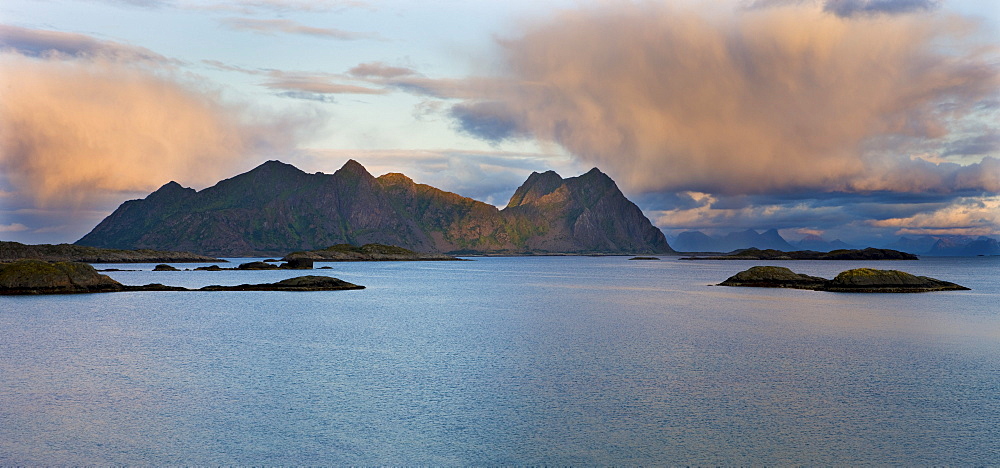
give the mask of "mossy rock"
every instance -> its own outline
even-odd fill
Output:
[[[0,294],[12,295],[17,294],[63,294],[105,292],[122,291],[124,286],[107,276],[99,273],[89,264],[74,262],[61,262],[51,263],[38,260],[23,260],[6,264],[0,264]]]
[[[365,289],[365,287],[344,281],[333,277],[312,275],[286,279],[275,283],[257,284],[245,284],[234,286],[220,286],[216,285],[200,288],[201,291],[324,291]]]
[[[719,284],[721,286],[734,286],[780,288],[811,289],[816,289],[825,284],[828,280],[821,278],[796,273],[786,267],[766,266],[756,266],[736,274]]]
[[[788,268],[768,266],[756,266],[736,274],[719,284],[723,286],[732,286],[804,289],[835,292],[880,293],[905,293],[956,290],[968,290],[968,288],[956,284],[927,277],[919,276],[895,270],[880,270],[868,268],[852,269],[839,274],[832,280],[795,273]]]
[[[912,274],[896,270],[882,270],[867,268],[859,268],[842,272],[824,286],[822,290],[837,292],[922,292],[952,290],[968,290],[968,288],[952,283],[936,279]]]

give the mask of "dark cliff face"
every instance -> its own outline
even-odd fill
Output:
[[[128,201],[77,243],[97,247],[164,249],[190,251],[220,256],[275,255],[297,250],[314,250],[337,244],[390,244],[421,252],[491,253],[567,253],[590,252],[617,253],[663,253],[672,251],[661,232],[625,197],[610,178],[596,169],[578,177],[563,180],[556,172],[534,173],[517,191],[505,210],[413,181],[401,174],[387,174],[377,179],[353,159],[333,174],[307,174],[290,165],[275,160],[198,192],[171,182],[142,200]]]

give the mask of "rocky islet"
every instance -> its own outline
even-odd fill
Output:
[[[868,268],[852,269],[839,273],[833,280],[796,273],[786,267],[768,266],[756,266],[738,273],[723,281],[720,286],[806,289],[817,291],[866,293],[909,293],[956,290],[968,290],[969,288],[953,283],[923,276],[918,276],[896,270],[883,270]]]

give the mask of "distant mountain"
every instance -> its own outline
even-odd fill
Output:
[[[698,231],[687,231],[680,234],[674,244],[675,249],[684,252],[730,252],[736,250],[748,248],[769,249],[789,251],[796,249],[784,239],[780,235],[775,229],[768,230],[762,233],[749,229],[744,231],[733,232],[721,237],[713,237]]]
[[[903,236],[884,247],[888,248],[916,254],[923,254],[930,250],[933,246],[940,238],[932,236],[927,236],[909,237]]]
[[[699,231],[686,231],[679,234],[673,244],[676,249],[683,252],[720,252],[724,251],[720,247],[721,241]]]
[[[996,239],[984,236],[975,237],[971,236],[955,235],[939,236],[925,235],[913,237],[902,237],[885,247],[921,255],[932,256],[966,256],[989,255],[1000,255],[1000,242]]]
[[[850,249],[858,249],[858,247],[846,243],[840,240],[827,241],[823,237],[812,234],[810,234],[799,241],[791,243],[800,250],[810,250],[820,252],[828,252],[833,250]]]
[[[1000,255],[1000,242],[994,239],[986,237],[980,237],[974,240],[966,242],[954,239],[940,239],[924,254],[930,256],[966,256],[989,255]]]
[[[272,161],[198,192],[171,181],[142,200],[128,200],[79,241],[79,245],[116,248],[150,248],[198,252],[217,256],[278,255],[300,250],[316,250],[339,244],[389,244],[424,253],[437,252],[456,254],[587,253],[673,253],[662,234],[618,188],[615,182],[596,168],[581,176],[564,179],[554,172],[533,173],[515,193],[503,211],[491,205],[415,182],[402,174],[392,173],[376,178],[353,159],[333,174],[308,174],[288,164]]]

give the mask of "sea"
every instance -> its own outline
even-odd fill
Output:
[[[320,292],[140,292],[80,295],[0,297],[0,465],[891,465],[1000,465],[1000,257],[941,258],[888,262],[792,261],[636,261],[613,257],[486,257],[457,262],[317,263],[333,269],[303,271],[152,271],[153,264],[101,265],[97,267],[140,270],[106,273],[124,284],[160,283],[187,287],[271,282],[304,274],[328,275],[368,287],[364,290]],[[854,267],[896,269],[962,284],[973,290],[913,294],[859,294],[712,286],[758,263],[786,266],[799,273],[827,277]]]

